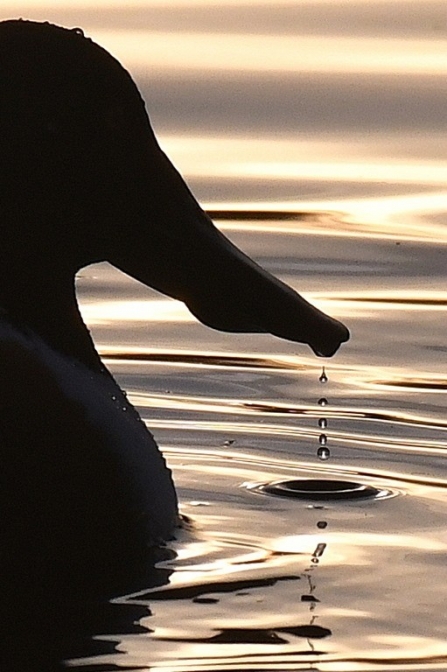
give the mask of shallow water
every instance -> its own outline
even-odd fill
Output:
[[[114,607],[122,614],[119,628],[96,627],[98,655],[73,654],[71,665],[84,670],[145,669],[184,672],[228,670],[287,670],[356,671],[447,670],[446,570],[447,516],[445,327],[447,296],[445,281],[447,168],[445,73],[447,68],[445,3],[433,1],[285,2],[281,3],[149,2],[129,8],[118,1],[55,3],[47,7],[25,1],[20,15],[80,27],[119,57],[138,79],[161,143],[222,230],[255,259],[327,311],[347,323],[353,336],[332,361],[324,361],[328,382],[320,384],[321,364],[306,348],[265,336],[220,334],[197,324],[184,307],[144,288],[105,264],[82,270],[78,282],[83,314],[107,363],[153,431],[175,475],[182,511],[190,522],[171,545],[177,556],[164,565],[163,586],[118,599]],[[272,481],[303,478],[348,480],[371,485],[393,496],[360,500],[317,501],[274,497],[255,487]],[[317,458],[320,417],[327,418],[328,462]],[[16,6],[0,3],[1,18],[17,16]],[[322,395],[329,400],[324,408],[316,403]]]

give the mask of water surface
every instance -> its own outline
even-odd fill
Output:
[[[77,26],[113,52],[134,75],[144,95],[160,141],[221,229],[256,260],[351,328],[352,340],[325,366],[329,381],[320,384],[321,363],[305,348],[266,336],[219,334],[199,325],[183,306],[147,290],[105,264],[82,270],[78,282],[83,314],[106,361],[155,434],[174,472],[183,513],[190,522],[171,545],[177,555],[161,567],[161,585],[119,599],[111,608],[122,614],[113,628],[93,626],[99,645],[89,653],[73,651],[70,665],[83,670],[145,669],[181,672],[231,670],[284,670],[359,671],[447,670],[446,571],[447,532],[446,407],[446,175],[446,18],[444,2],[395,0],[339,2],[148,2],[127,6],[120,2],[28,2],[21,3],[20,16]],[[299,477],[355,480],[391,492],[393,496],[370,500],[318,502],[274,497],[258,492],[258,484]],[[328,462],[317,459],[320,417],[327,418]],[[18,16],[17,6],[1,1],[1,19]],[[322,395],[329,400],[324,408],[316,403]]]

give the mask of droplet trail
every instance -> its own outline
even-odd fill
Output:
[[[315,550],[313,554],[313,557],[318,557],[318,558],[322,556],[327,546],[327,544],[325,543],[318,543]]]
[[[323,384],[324,384],[328,382],[328,377],[325,371],[325,369],[323,366],[322,372],[319,378],[319,382]]]

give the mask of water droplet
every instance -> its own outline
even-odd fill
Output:
[[[313,557],[321,557],[323,554],[327,546],[327,544],[325,543],[319,543],[316,548],[313,554]]]
[[[328,378],[325,371],[325,369],[323,366],[322,372],[319,378],[319,382],[323,384],[327,383],[328,382]]]
[[[325,434],[320,434],[319,438],[319,442],[321,446],[325,446],[327,443],[327,435]]]
[[[319,447],[317,451],[317,455],[320,460],[325,461],[329,459],[330,455],[330,450],[326,447]]]
[[[312,557],[311,560],[312,563],[317,564],[319,563],[319,559],[315,557]]]
[[[318,421],[318,426],[323,429],[325,429],[326,428],[328,423],[326,418],[320,418]]]
[[[328,401],[327,399],[323,397],[318,400],[318,405],[323,406],[324,406],[328,405]]]
[[[325,521],[318,521],[317,524],[317,528],[321,529],[325,529],[327,527],[328,523]]]

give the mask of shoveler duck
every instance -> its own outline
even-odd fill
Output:
[[[101,361],[79,311],[75,293],[75,273],[91,263],[107,261],[144,284],[183,302],[201,322],[216,329],[233,332],[262,332],[309,345],[317,355],[331,356],[350,335],[344,325],[323,313],[243,254],[217,230],[157,143],[142,98],[130,75],[113,56],[78,31],[47,24],[13,19],[0,23],[0,436],[1,573],[15,570],[22,560],[35,577],[51,570],[54,556],[64,559],[67,585],[91,566],[110,574],[160,541],[170,539],[178,519],[177,498],[170,472],[151,434]]]

